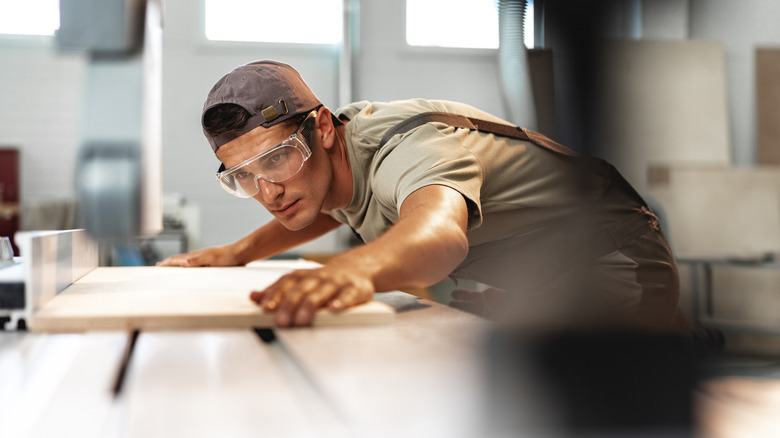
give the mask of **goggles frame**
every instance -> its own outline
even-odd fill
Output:
[[[298,174],[312,154],[310,144],[312,140],[313,128],[313,124],[316,118],[317,110],[315,109],[308,113],[304,119],[299,125],[295,132],[286,139],[266,150],[236,165],[227,170],[223,162],[219,167],[215,177],[222,188],[232,195],[241,198],[249,198],[255,196],[260,190],[256,179],[262,179],[272,183],[279,183],[287,180]],[[303,158],[298,169],[288,176],[282,179],[274,179],[262,174],[253,174],[254,185],[257,191],[249,195],[244,189],[242,185],[236,180],[235,175],[240,172],[242,168],[276,152],[285,147],[292,147],[301,153]]]

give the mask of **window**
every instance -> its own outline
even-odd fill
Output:
[[[59,27],[59,0],[0,0],[0,34],[31,35],[45,35],[52,36]]]
[[[340,43],[342,36],[342,0],[205,0],[205,34],[207,39],[219,41],[270,42],[283,43],[335,44]]]
[[[406,0],[406,41],[410,46],[424,46],[493,49],[497,49],[499,45],[498,20],[498,0]],[[533,0],[528,0],[525,24],[525,38],[526,46],[533,47]]]

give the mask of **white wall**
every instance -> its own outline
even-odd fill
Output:
[[[393,100],[417,97],[461,101],[503,117],[506,112],[503,106],[497,61],[497,51],[487,50],[433,49],[407,46],[405,42],[405,1],[362,0],[360,12],[360,36],[359,51],[356,57],[354,100]],[[464,32],[479,32],[479,29],[468,29]]]
[[[75,160],[75,146],[78,135],[82,80],[84,68],[83,57],[78,54],[66,54],[54,52],[52,38],[37,38],[0,35],[0,147],[20,147],[21,162],[20,193],[21,201],[27,203],[53,199],[73,199],[73,164]]]

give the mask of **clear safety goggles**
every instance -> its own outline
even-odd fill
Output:
[[[283,182],[297,174],[311,155],[310,146],[316,114],[316,110],[308,114],[306,118],[301,123],[295,133],[277,145],[227,170],[223,164],[219,167],[216,177],[223,189],[232,195],[241,198],[247,198],[255,196],[260,190],[259,183],[260,179],[275,183]]]

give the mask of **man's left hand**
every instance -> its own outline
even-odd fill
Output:
[[[264,290],[252,292],[249,297],[266,311],[275,312],[275,323],[278,327],[299,326],[310,325],[316,311],[320,308],[326,307],[332,311],[339,311],[369,301],[373,296],[375,290],[374,286],[370,280],[355,273],[348,269],[326,266],[314,269],[297,270],[283,276],[273,284]]]

